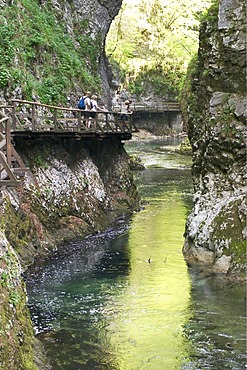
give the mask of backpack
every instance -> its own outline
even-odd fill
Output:
[[[78,107],[79,109],[83,109],[84,111],[85,107],[85,102],[84,101],[85,97],[81,97],[78,103]]]

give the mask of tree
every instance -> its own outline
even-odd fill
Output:
[[[210,5],[210,0],[199,1],[197,0],[175,0],[171,1],[165,0],[125,0],[119,16],[115,20],[110,30],[107,40],[107,52],[111,61],[118,64],[124,76],[128,76],[123,81],[124,85],[130,89],[134,88],[135,92],[146,89],[146,82],[151,83],[155,92],[162,95],[170,91],[174,94],[178,93],[180,83],[186,71],[189,61],[197,50],[198,44],[198,31],[199,25],[198,14],[206,9]]]

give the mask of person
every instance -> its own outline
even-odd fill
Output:
[[[114,97],[113,96],[112,103],[112,110],[118,112],[120,111],[120,92],[121,91],[117,90]]]
[[[85,112],[84,114],[86,127],[89,128],[90,126],[90,122],[89,120],[91,116],[92,103],[91,102],[91,92],[87,91],[84,99],[85,107]]]
[[[121,111],[120,120],[125,121],[127,121],[129,118],[129,114],[133,113],[132,112],[130,108],[130,104],[133,102],[130,100],[126,100],[124,104],[125,105],[122,105]]]
[[[105,111],[105,108],[101,108],[98,106],[97,99],[98,98],[97,95],[92,95],[91,100],[92,107],[91,112],[91,117],[95,118],[96,116],[96,112],[99,111]]]
[[[101,108],[102,107],[99,107],[97,100],[98,99],[97,95],[92,95],[91,100],[92,107],[91,110],[90,117],[94,120],[96,117],[96,113],[99,112],[105,112],[107,111],[105,107]]]

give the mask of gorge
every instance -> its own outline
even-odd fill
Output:
[[[16,370],[49,369],[39,342],[35,339],[26,301],[25,285],[22,277],[23,271],[36,259],[47,258],[65,242],[103,231],[120,214],[139,210],[140,201],[129,165],[129,159],[122,142],[116,140],[90,141],[86,142],[59,140],[54,142],[16,141],[16,149],[30,169],[19,189],[1,188],[0,252],[1,298],[0,367]],[[223,0],[215,3],[208,15],[202,23],[198,59],[193,65],[181,98],[184,122],[193,150],[192,174],[195,192],[193,209],[187,220],[183,253],[189,266],[198,265],[207,271],[226,274],[230,278],[241,280],[245,279],[246,185],[246,146],[246,88],[245,84],[246,62],[246,5],[244,0]],[[83,73],[68,75],[63,82],[59,75],[59,85],[55,85],[56,80],[45,75],[43,66],[49,63],[49,53],[54,53],[50,61],[54,71],[58,57],[54,45],[45,44],[39,34],[30,41],[32,54],[27,44],[28,53],[24,57],[19,46],[13,55],[13,30],[9,31],[11,11],[15,14],[20,31],[26,15],[35,14],[29,1],[14,2],[1,0],[0,7],[5,22],[1,30],[5,43],[5,60],[1,60],[0,81],[0,94],[1,104],[7,104],[12,97],[19,98],[28,97],[53,99],[55,93],[52,87],[57,86],[63,93],[64,103],[75,106],[79,94],[91,83],[91,88],[101,90],[105,105],[111,103],[111,71],[104,51],[105,39],[112,21],[120,9],[122,1],[88,0],[87,7],[82,8],[80,0],[66,1],[59,0],[32,2],[44,17],[43,9],[48,9],[54,17],[56,26],[62,24],[73,42],[74,49],[84,48],[87,52]],[[60,60],[58,69],[65,76],[72,62],[64,56],[67,67]],[[22,68],[25,63],[22,83],[18,83],[18,70]],[[87,33],[82,42],[77,35]],[[29,76],[35,76],[37,83]]]

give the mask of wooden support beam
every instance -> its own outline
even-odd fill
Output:
[[[11,170],[11,169],[8,164],[6,158],[2,152],[0,152],[0,162],[4,169],[7,173],[9,178],[10,178],[10,180],[14,181],[18,181]]]
[[[0,144],[0,150],[2,150],[6,145],[6,139],[1,139]]]
[[[13,146],[12,145],[11,152],[12,150],[12,155],[13,155],[17,162],[20,166],[22,169],[26,169],[27,167],[26,168],[25,164],[21,158],[18,154]]]
[[[20,185],[21,183],[21,181],[19,180],[0,180],[0,186],[8,186],[15,187]]]
[[[30,171],[31,170],[27,167],[25,168],[13,168],[11,169],[13,173],[20,174]]]
[[[36,118],[35,120],[36,109],[35,105],[32,105],[32,131],[35,131],[36,129]]]
[[[11,141],[10,126],[10,122],[11,121],[7,120],[5,125],[5,129],[6,145],[6,152],[7,162],[10,167],[11,164],[11,146],[12,148]]]

